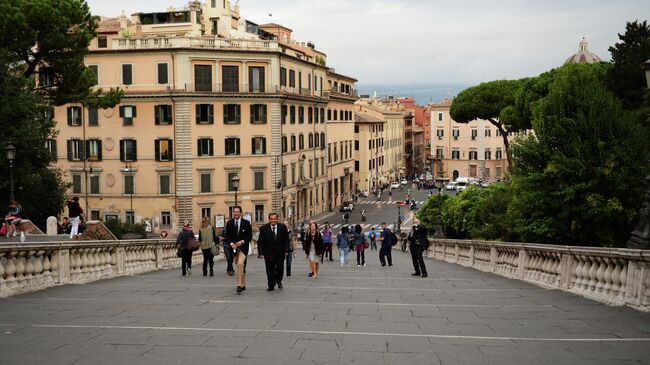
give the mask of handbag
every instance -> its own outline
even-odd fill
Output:
[[[199,249],[199,245],[196,241],[193,236],[188,238],[186,247],[188,250],[193,252],[198,250]]]
[[[364,248],[367,249],[369,248],[369,243],[366,241],[364,241]]]
[[[218,256],[220,253],[220,246],[215,243],[213,243],[211,248],[211,252],[212,256]]]
[[[182,248],[178,248],[176,254],[177,257],[180,258],[182,257]]]

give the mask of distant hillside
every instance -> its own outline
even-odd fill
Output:
[[[381,97],[391,96],[402,97],[411,97],[415,99],[418,104],[425,105],[431,102],[439,102],[445,98],[452,98],[470,85],[435,85],[431,84],[417,85],[392,85],[388,84],[384,85],[358,84],[359,94],[374,96],[376,94]]]

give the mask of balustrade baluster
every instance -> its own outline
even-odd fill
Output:
[[[612,286],[613,282],[612,281],[612,274],[614,270],[615,266],[610,258],[606,257],[604,258],[603,258],[605,265],[605,269],[603,274],[603,278],[604,284],[602,288],[602,292],[604,296],[609,296]]]
[[[16,283],[18,287],[22,287],[24,285],[25,279],[24,272],[25,274],[25,252],[18,252],[17,256],[16,257]]]
[[[596,282],[595,289],[596,293],[601,294],[602,294],[603,289],[604,285],[604,275],[606,267],[606,265],[603,258],[599,257],[595,257],[595,259],[598,264],[598,268],[596,272]]]

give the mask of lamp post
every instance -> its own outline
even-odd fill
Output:
[[[231,180],[232,185],[234,189],[235,206],[239,205],[238,204],[238,191],[240,180],[239,176],[237,175],[235,175]]]
[[[639,249],[650,249],[650,174],[645,178],[647,186],[646,190],[644,207],[639,211],[639,220],[635,229],[632,233],[630,239],[627,244],[628,248]],[[644,64],[647,85],[650,90],[650,58]],[[650,165],[647,170],[650,173]]]
[[[128,222],[126,223],[133,224],[135,223],[135,215],[133,209],[133,195],[135,187],[135,182],[133,177],[132,166],[131,162],[126,162],[125,172],[129,173],[131,177],[131,187],[129,191],[130,195],[130,213],[132,217],[132,222]],[[87,203],[87,198],[86,201]]]
[[[14,167],[13,162],[15,160],[16,154],[16,147],[11,144],[10,144],[5,147],[5,155],[7,159],[9,162],[10,184],[10,188],[9,192],[10,196],[10,202],[13,202],[15,200],[14,193],[14,180],[13,171]]]

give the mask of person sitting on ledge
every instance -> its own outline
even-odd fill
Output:
[[[17,233],[17,226],[21,221],[22,207],[16,200],[12,200],[9,205],[9,211],[5,217],[5,221],[7,224],[7,237],[16,237]]]

